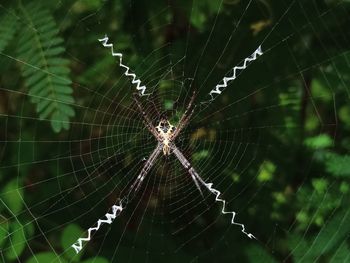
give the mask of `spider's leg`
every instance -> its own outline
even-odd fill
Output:
[[[174,134],[172,139],[174,140],[187,125],[193,114],[195,109],[195,106],[187,116],[186,118],[179,122],[178,126]]]
[[[204,199],[204,196],[197,179],[196,172],[193,168],[190,163],[184,156],[178,148],[173,144],[171,146],[173,152],[185,169],[188,171],[192,178],[197,188],[201,194]]]
[[[190,112],[190,110],[193,104],[195,97],[196,93],[194,91],[193,94],[187,107],[184,113],[180,119],[176,129],[172,137],[172,140],[176,140],[175,139],[180,133],[184,127],[186,127],[187,124],[191,117],[194,112],[195,107],[194,106]]]
[[[161,141],[161,138],[160,138],[158,133],[151,120],[143,108],[141,104],[137,98],[137,95],[134,94],[133,98],[135,102],[137,105],[137,107],[142,115],[144,119],[144,124],[145,122],[146,126],[151,133],[155,136],[158,141]]]
[[[171,145],[174,153],[177,157],[179,160],[188,171],[191,174],[192,178],[196,178],[195,183],[196,181],[196,186],[199,181],[204,187],[205,187],[213,194],[215,195],[215,200],[216,202],[220,202],[222,204],[222,208],[221,213],[224,214],[230,214],[232,215],[231,220],[231,224],[236,225],[241,227],[241,232],[248,236],[251,239],[256,237],[252,234],[246,231],[245,226],[244,224],[236,222],[235,220],[236,212],[232,211],[227,211],[226,208],[226,202],[221,196],[221,192],[218,190],[214,188],[212,183],[207,183],[204,181],[190,164],[180,151],[175,145]]]
[[[154,150],[145,163],[140,173],[133,184],[131,186],[127,194],[127,198],[129,198],[131,194],[136,194],[140,187],[145,177],[154,164],[156,159],[161,152],[163,147],[164,146],[160,143],[159,142],[157,146]]]
[[[87,231],[87,236],[78,239],[72,246],[75,250],[77,254],[82,250],[84,242],[88,242],[91,240],[93,233],[98,231],[103,224],[112,224],[113,220],[117,218],[125,207],[129,200],[131,194],[135,194],[138,190],[142,182],[149,171],[153,165],[157,157],[161,151],[163,146],[160,142],[150,156],[144,165],[139,175],[135,181],[130,188],[128,192],[119,202],[119,204],[112,205],[112,213],[106,213],[104,218],[98,220],[94,227],[90,227]]]

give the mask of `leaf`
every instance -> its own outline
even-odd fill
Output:
[[[327,171],[335,176],[342,177],[349,177],[350,175],[350,156],[348,155],[340,155],[333,153],[328,153],[326,157],[325,163]]]
[[[348,128],[350,125],[350,109],[349,105],[345,105],[341,107],[338,111],[339,120],[341,120],[344,126]]]
[[[272,180],[274,174],[276,170],[276,165],[270,161],[269,160],[265,160],[260,167],[260,171],[258,175],[258,179],[260,182],[264,182]]]
[[[11,41],[13,38],[16,32],[18,22],[16,17],[12,10],[9,10],[0,20],[0,52],[2,52]]]
[[[217,1],[207,0],[204,0],[196,2],[192,8],[190,17],[191,23],[193,26],[202,31],[205,30],[205,25],[209,17],[214,14],[218,14],[220,11],[220,7],[222,3],[223,2]]]
[[[309,148],[313,150],[322,149],[330,147],[333,145],[333,142],[329,135],[325,134],[320,134],[320,135],[313,137],[305,139],[304,144]]]
[[[298,235],[293,234],[289,237],[288,241],[288,245],[293,256],[294,262],[313,262],[314,260],[314,255],[311,255],[307,253],[307,252],[309,248],[309,243],[302,237]]]
[[[0,248],[1,246],[4,242],[6,239],[8,234],[9,224],[8,220],[5,218],[0,216]]]
[[[13,222],[12,224],[11,222],[9,237],[9,242],[8,242],[11,246],[5,253],[5,257],[10,260],[14,260],[19,258],[19,257],[22,253],[26,245],[26,237],[25,233],[24,228],[21,224],[17,222]]]
[[[329,263],[339,263],[348,262],[350,259],[350,251],[348,247],[346,242],[343,242],[335,252],[331,259],[330,259]]]
[[[33,255],[30,259],[25,262],[28,263],[49,263],[47,262],[54,263],[63,263],[68,262],[62,258],[51,252],[43,252]]]
[[[23,202],[23,191],[22,189],[18,187],[17,181],[16,179],[11,181],[2,189],[2,194],[0,194],[0,197],[5,206],[5,207],[9,209],[11,214],[17,214],[22,210]]]
[[[74,224],[69,224],[63,231],[61,238],[61,245],[62,247],[65,252],[65,256],[69,258],[73,261],[79,261],[80,258],[82,254],[81,253],[77,254],[71,246],[77,241],[77,239],[81,237],[83,233],[83,231],[79,226]]]
[[[314,178],[316,179],[312,179],[312,185],[318,194],[322,194],[322,195],[327,191],[328,187],[328,181],[326,179],[322,178]]]
[[[206,159],[209,155],[209,151],[207,150],[202,150],[198,152],[197,152],[192,155],[193,160],[197,162],[198,161],[203,160],[201,159]]]
[[[22,74],[29,89],[28,94],[31,98],[31,102],[36,104],[36,111],[39,115],[40,119],[50,119],[52,129],[57,133],[64,129],[68,130],[70,126],[69,119],[75,115],[73,107],[74,99],[72,95],[73,91],[70,85],[72,82],[69,77],[70,70],[68,66],[69,61],[60,57],[66,51],[62,44],[64,41],[58,35],[59,30],[52,16],[49,11],[34,3],[35,4],[29,4],[21,8],[23,20],[27,23],[27,27],[22,28],[20,34],[18,52],[19,59],[24,62],[21,66]]]
[[[332,101],[332,94],[331,90],[325,82],[317,78],[313,80],[311,85],[312,93],[314,94],[318,94],[317,97],[318,100],[320,100],[328,102]]]
[[[350,231],[350,210],[346,209],[342,211],[337,213],[320,231],[315,237],[312,243],[308,247],[307,255],[308,254],[317,258],[321,255],[329,252],[345,239]]]

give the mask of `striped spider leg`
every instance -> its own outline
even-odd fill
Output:
[[[156,147],[145,163],[140,173],[133,184],[131,186],[128,192],[127,197],[129,199],[130,194],[135,193],[138,191],[145,177],[148,173],[152,167],[154,165],[155,161],[161,152],[163,148],[163,146],[159,141]]]
[[[181,152],[173,143],[171,146],[174,154],[183,166],[189,173],[197,188],[200,192],[203,198],[203,193],[199,185],[198,180],[199,175],[198,174],[191,165],[190,163]]]
[[[133,95],[133,99],[137,105],[138,109],[142,115],[144,119],[144,121],[143,121],[147,128],[155,137],[158,141],[161,141],[162,138],[159,135],[157,131],[157,130],[152,123],[151,119],[149,118],[147,114],[144,110],[142,106],[137,97],[139,95],[135,94]]]
[[[172,141],[174,141],[178,135],[179,135],[182,130],[188,123],[191,117],[194,112],[195,107],[194,106],[190,113],[189,112],[189,111],[191,108],[195,98],[196,93],[194,91],[193,94],[187,107],[184,113],[180,119],[178,124],[175,130],[175,131],[172,136]]]

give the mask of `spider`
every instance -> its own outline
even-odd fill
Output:
[[[170,148],[169,144],[172,136],[175,130],[175,127],[172,125],[170,123],[167,119],[162,119],[156,127],[158,134],[162,139],[163,141],[163,152],[165,156],[168,155],[170,155]]]
[[[198,180],[203,181],[179,149],[175,145],[175,140],[183,129],[186,127],[190,119],[194,112],[195,106],[193,107],[193,103],[195,96],[195,91],[193,94],[187,107],[185,111],[179,121],[177,126],[172,125],[168,119],[164,117],[160,120],[156,128],[147,114],[144,110],[136,95],[135,94],[133,98],[137,105],[138,109],[143,116],[143,121],[148,130],[150,131],[157,140],[158,144],[145,163],[139,175],[136,180],[130,188],[129,193],[132,191],[137,192],[142,182],[154,164],[155,161],[161,152],[162,150],[164,156],[168,156],[172,153],[174,154],[183,166],[189,173],[197,188],[200,192],[203,197],[203,194],[199,185]]]

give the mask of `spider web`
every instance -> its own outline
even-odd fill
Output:
[[[344,254],[348,251],[349,213],[342,203],[350,197],[340,186],[348,184],[344,178],[332,177],[319,167],[323,154],[338,150],[340,118],[349,97],[347,85],[349,81],[343,74],[349,67],[348,53],[349,35],[343,31],[343,23],[348,23],[349,6],[346,1],[327,1],[321,4],[304,1],[281,1],[277,4],[266,1],[218,1],[213,4],[193,0],[188,3],[146,4],[133,1],[123,6],[112,1],[96,1],[96,6],[81,1],[59,2],[53,10],[65,10],[66,16],[56,18],[67,51],[65,55],[71,62],[76,116],[69,121],[70,129],[57,134],[50,130],[50,120],[40,120],[31,108],[27,89],[14,89],[14,85],[22,86],[19,80],[7,87],[14,63],[26,64],[6,49],[1,55],[2,64],[8,66],[8,75],[1,86],[1,156],[0,173],[1,191],[0,258],[5,262],[50,262],[42,259],[44,253],[50,253],[52,262],[83,261],[97,257],[94,262],[156,262],[166,260],[170,262],[226,262],[234,260],[241,262],[315,262],[321,258],[330,262],[349,260]],[[190,176],[174,156],[160,156],[135,197],[111,225],[104,225],[77,256],[70,246],[115,205],[134,181],[157,142],[145,127],[132,99],[136,88],[118,65],[118,61],[99,41],[107,33],[117,52],[122,52],[124,61],[147,88],[149,95],[141,98],[145,110],[155,124],[163,114],[176,124],[186,107],[194,90],[197,94],[195,102],[198,106],[189,125],[175,142],[202,178],[220,190],[229,210],[237,212],[236,217],[257,240],[248,239],[237,226],[230,224],[231,217],[220,213],[222,208],[211,193],[203,189],[204,197],[200,195]],[[207,104],[209,92],[261,45],[264,54],[251,64],[212,101]],[[322,138],[330,144],[327,149],[313,146],[316,139]],[[0,6],[2,13],[12,13],[12,7]],[[18,200],[14,206],[9,200]],[[329,28],[330,22],[338,26]]]

